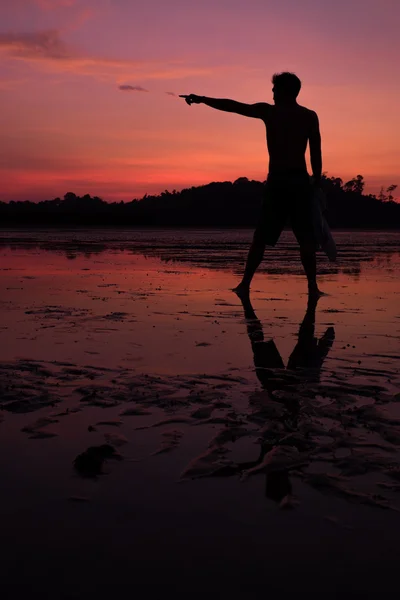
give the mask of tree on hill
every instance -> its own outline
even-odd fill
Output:
[[[27,201],[6,203],[0,201],[0,223],[4,226],[12,225],[35,226],[110,226],[139,227],[143,226],[200,227],[253,227],[257,221],[265,191],[265,182],[250,180],[245,177],[240,177],[233,182],[212,182],[202,186],[187,188],[180,191],[164,191],[158,195],[145,195],[141,200],[135,199],[130,202],[106,202],[99,197],[86,194],[81,197],[72,192],[67,192],[62,199],[56,198],[36,203]],[[363,193],[365,183],[362,175],[358,175],[345,183],[339,177],[329,177],[325,173],[321,182],[328,199],[328,219],[332,227],[353,228],[400,228],[400,204],[394,201],[395,184],[382,188],[378,196]]]
[[[345,183],[343,187],[345,191],[349,191],[361,194],[363,193],[365,183],[362,175],[357,175],[356,177]]]

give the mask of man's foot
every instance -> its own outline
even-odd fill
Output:
[[[232,290],[234,292],[240,297],[248,297],[250,294],[250,286],[241,282],[237,287]]]
[[[326,296],[327,294],[323,292],[319,289],[317,285],[308,287],[308,295],[310,299],[318,299],[322,296]]]

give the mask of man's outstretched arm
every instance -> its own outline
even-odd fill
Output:
[[[247,104],[228,99],[219,99],[191,94],[189,95],[181,95],[190,106],[193,103],[202,103],[212,108],[223,111],[234,113],[245,116],[250,117],[264,119],[266,116],[267,111],[270,105],[266,103]]]
[[[320,183],[322,174],[322,162],[321,139],[318,116],[315,112],[312,112],[309,133],[310,159],[314,180],[317,185]]]

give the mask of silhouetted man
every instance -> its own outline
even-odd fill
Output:
[[[316,280],[316,253],[317,245],[313,227],[312,208],[313,186],[319,186],[322,172],[321,140],[317,113],[297,104],[297,97],[301,87],[301,80],[292,73],[285,72],[272,76],[274,105],[263,103],[247,104],[227,99],[217,99],[191,94],[182,96],[189,105],[202,103],[215,109],[261,119],[266,127],[268,152],[270,157],[266,191],[259,222],[255,231],[252,244],[250,248],[242,281],[234,290],[240,295],[248,295],[253,276],[262,260],[266,245],[275,246],[289,216],[291,225],[300,247],[301,260],[308,280],[309,293],[314,296],[320,295]],[[305,156],[308,141],[309,143],[313,181],[313,185],[307,172]]]

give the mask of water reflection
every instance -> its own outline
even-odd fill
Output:
[[[316,311],[318,299],[309,297],[306,312],[299,328],[297,342],[290,356],[286,368],[273,338],[266,339],[263,327],[255,312],[249,297],[241,298],[245,318],[248,336],[252,348],[255,371],[265,393],[256,393],[251,395],[249,401],[252,412],[252,420],[260,424],[260,453],[256,460],[237,463],[217,473],[221,475],[248,474],[258,471],[264,471],[266,475],[265,495],[272,500],[280,503],[291,495],[292,487],[289,477],[289,471],[293,469],[293,462],[290,468],[279,468],[279,457],[274,456],[273,465],[266,460],[267,455],[275,450],[282,452],[283,463],[292,450],[301,453],[308,450],[312,447],[303,436],[296,436],[300,409],[300,394],[295,393],[301,385],[303,389],[306,384],[319,382],[322,366],[333,344],[335,337],[335,329],[330,325],[319,340],[315,336]],[[276,402],[283,404],[285,410],[274,413],[274,406]],[[263,420],[266,424],[270,419],[271,426],[262,427]]]
[[[322,365],[333,343],[335,335],[334,328],[330,326],[319,340],[315,337],[315,316],[318,299],[309,297],[306,312],[298,330],[298,340],[289,358],[284,379],[285,383],[291,382],[293,378],[289,372],[303,369],[303,374],[307,373],[307,377],[314,381],[318,380]],[[262,323],[257,317],[249,297],[242,299],[248,335],[252,347],[255,367],[257,376],[264,388],[272,392],[276,389],[280,389],[280,379],[276,379],[276,369],[285,369],[282,359],[273,339],[265,340]]]
[[[0,249],[10,250],[44,251],[64,255],[71,260],[79,256],[90,258],[104,253],[108,254],[107,260],[118,260],[118,255],[130,254],[159,259],[166,263],[179,263],[201,268],[229,270],[235,272],[241,270],[247,250],[250,232],[243,230],[132,230],[128,231],[112,230],[88,230],[72,231],[52,230],[36,232],[4,230],[0,235]],[[339,262],[330,264],[323,255],[319,255],[318,268],[319,274],[348,274],[357,281],[362,266],[378,260],[381,268],[388,268],[391,258],[399,254],[399,240],[394,232],[358,232],[335,232],[339,253]],[[284,232],[277,249],[267,249],[261,268],[262,272],[273,274],[302,272],[297,246],[291,232]]]

